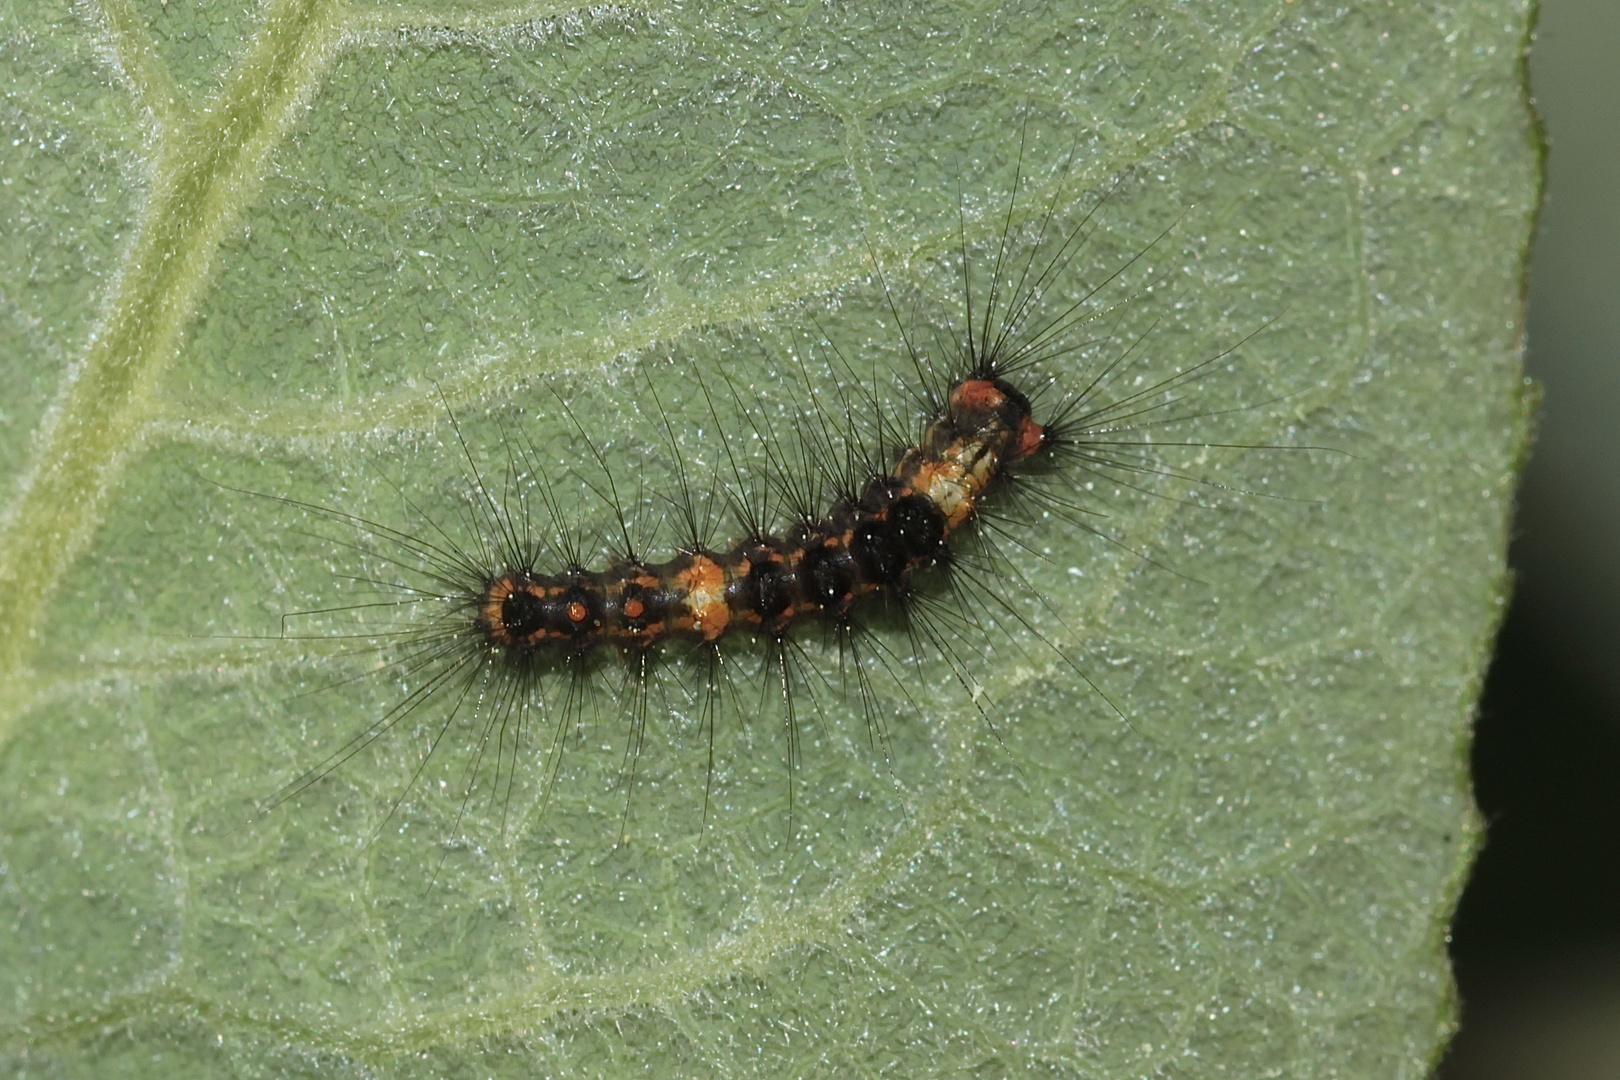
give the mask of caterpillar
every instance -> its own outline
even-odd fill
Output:
[[[910,369],[911,425],[898,421],[877,377],[866,381],[830,342],[834,404],[825,406],[801,358],[796,360],[809,424],[789,448],[719,367],[689,369],[714,421],[727,477],[705,489],[683,458],[671,419],[653,392],[641,417],[668,449],[675,481],[660,497],[683,527],[672,554],[656,560],[639,543],[608,461],[559,393],[556,412],[572,421],[578,458],[595,463],[598,479],[586,483],[609,507],[613,538],[599,562],[544,456],[522,430],[505,432],[503,481],[488,483],[449,403],[444,404],[468,478],[457,528],[406,501],[416,519],[409,528],[308,501],[277,500],[355,533],[351,547],[385,568],[359,577],[382,595],[362,603],[286,614],[282,628],[312,614],[406,612],[404,623],[365,629],[378,644],[374,665],[405,687],[391,706],[259,805],[262,813],[295,797],[411,718],[433,714],[417,766],[397,798],[404,799],[457,722],[475,728],[464,801],[488,766],[492,793],[509,786],[533,727],[547,732],[545,799],[555,787],[565,742],[597,700],[597,673],[617,662],[623,673],[620,691],[608,697],[624,726],[627,789],[633,790],[661,670],[678,661],[697,671],[697,722],[708,743],[707,778],[714,776],[716,716],[732,685],[743,641],[756,646],[762,684],[779,703],[786,734],[789,814],[800,747],[799,697],[815,684],[853,688],[874,746],[888,736],[873,684],[879,673],[922,713],[900,655],[871,624],[886,621],[920,651],[945,655],[961,691],[995,730],[959,642],[991,638],[1004,622],[1028,623],[999,592],[1015,578],[997,544],[1031,523],[1018,507],[1150,558],[1096,524],[1097,509],[1052,480],[1079,472],[1133,488],[1152,475],[1204,482],[1159,460],[1161,446],[1213,444],[1155,440],[1155,433],[1217,412],[1183,393],[1229,358],[1236,345],[1152,378],[1139,371],[1141,336],[1120,342],[1114,329],[1089,337],[1082,329],[1119,315],[1161,280],[1152,276],[1124,299],[1097,306],[1094,301],[1153,248],[1147,245],[1050,311],[1042,305],[1094,231],[1098,201],[1074,229],[1052,236],[1061,186],[1040,214],[1027,250],[1013,250],[1017,179],[986,284],[976,281],[965,233],[959,255],[961,326],[928,349],[906,324],[874,260],[876,276]],[[765,478],[749,478],[715,400],[731,397],[770,464]],[[806,628],[828,632],[837,648],[838,679],[816,670],[803,653]],[[1051,368],[1077,353],[1100,356],[1074,390]],[[729,544],[712,539],[715,502],[725,503],[741,534]],[[1052,657],[1092,682],[1076,661],[1048,642]]]

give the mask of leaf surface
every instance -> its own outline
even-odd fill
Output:
[[[1521,273],[1540,170],[1518,64],[1530,10],[1523,3],[1189,3],[614,9],[276,0],[244,7],[110,1],[5,7],[8,127],[3,164],[0,586],[0,1052],[14,1072],[71,1075],[1302,1075],[1413,1076],[1432,1066],[1453,1021],[1444,929],[1478,835],[1466,778],[1467,725],[1504,592],[1505,521],[1526,425],[1519,371]],[[335,520],[254,491],[421,530],[425,514],[454,531],[473,465],[498,490],[514,445],[543,468],[591,554],[612,538],[585,432],[643,522],[667,514],[677,457],[709,488],[726,482],[717,427],[753,475],[824,406],[854,399],[838,370],[908,371],[899,322],[931,358],[964,322],[957,260],[988,272],[1009,219],[1015,253],[1054,206],[1050,238],[1067,236],[1104,195],[1098,230],[1040,302],[1054,312],[1128,262],[1100,297],[1099,342],[1049,371],[1064,390],[1135,340],[1149,380],[1221,355],[1197,388],[1200,418],[1159,436],[1169,468],[1125,486],[1061,477],[1116,545],[1058,515],[1017,520],[978,651],[920,652],[893,624],[872,629],[903,688],[877,692],[887,739],[874,738],[833,648],[807,640],[792,788],[780,709],[743,662],[712,753],[679,664],[660,679],[628,802],[620,675],[608,664],[546,800],[549,729],[537,720],[498,774],[475,770],[478,724],[454,728],[412,783],[434,729],[430,709],[263,819],[251,807],[409,694],[412,678],[376,667],[365,615],[282,616],[352,602],[380,564]]]

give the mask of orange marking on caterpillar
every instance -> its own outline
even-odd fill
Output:
[[[1014,461],[1026,459],[1039,452],[1046,445],[1046,428],[1025,415],[1021,420],[1010,457]]]
[[[694,632],[707,642],[715,641],[724,635],[730,624],[731,612],[725,596],[726,572],[715,559],[703,554],[694,554],[690,565],[674,575],[676,583],[685,593],[683,602],[688,614],[684,628]]]
[[[1007,402],[1007,396],[990,380],[976,378],[963,380],[951,395],[952,404],[965,409],[980,410],[993,410],[999,408]]]

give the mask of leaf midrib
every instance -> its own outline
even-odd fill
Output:
[[[159,120],[150,173],[149,196],[116,276],[100,321],[41,432],[12,510],[0,526],[0,684],[13,699],[0,709],[0,745],[9,739],[50,591],[98,525],[100,510],[118,477],[120,457],[138,437],[142,420],[156,408],[152,398],[205,289],[220,241],[259,183],[265,160],[315,84],[340,28],[340,0],[279,0],[269,8],[252,42],[213,100],[192,117],[176,117],[171,80],[147,42],[136,33],[121,4],[105,8],[113,48],[138,91],[158,97],[145,103]]]

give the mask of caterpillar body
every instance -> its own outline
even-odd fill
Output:
[[[1043,452],[1052,440],[1052,428],[1034,422],[1028,398],[988,366],[956,381],[948,390],[943,413],[929,424],[919,444],[906,450],[889,474],[869,478],[855,495],[840,495],[822,519],[798,523],[786,536],[751,535],[723,553],[695,546],[660,564],[626,559],[599,573],[577,565],[549,575],[526,566],[489,578],[478,590],[471,627],[487,646],[517,657],[542,649],[587,650],[606,644],[639,651],[674,637],[708,645],[739,629],[770,638],[787,634],[798,620],[814,615],[845,623],[861,602],[879,596],[898,602],[908,594],[914,572],[942,561],[953,534],[973,518],[983,498],[1020,462]]]

